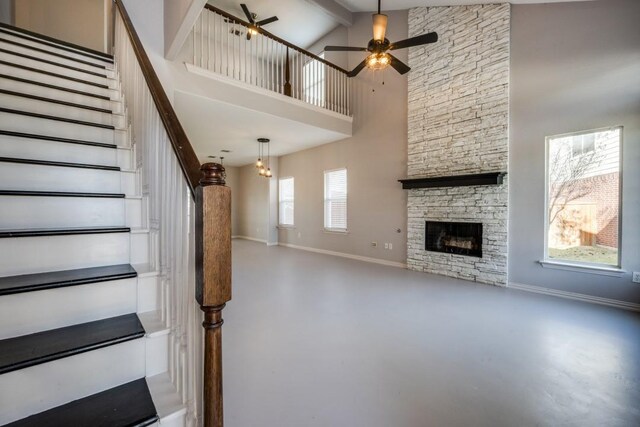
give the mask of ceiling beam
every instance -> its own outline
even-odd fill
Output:
[[[341,5],[334,0],[306,0],[310,3],[316,6],[321,9],[339,23],[345,26],[350,27],[353,23],[353,13],[346,8]]]

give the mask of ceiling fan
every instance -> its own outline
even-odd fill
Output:
[[[247,19],[252,26],[246,34],[247,40],[251,40],[251,36],[258,33],[257,28],[268,24],[274,22],[278,20],[278,16],[273,16],[256,22],[257,14],[250,12],[246,4],[240,4],[240,5],[247,18]]]
[[[427,44],[436,42],[439,39],[437,33],[433,32],[392,43],[385,36],[387,25],[387,15],[381,13],[381,0],[378,0],[378,13],[373,15],[373,39],[370,40],[367,47],[333,46],[326,46],[324,51],[367,51],[371,53],[359,64],[351,71],[346,75],[349,77],[355,77],[366,66],[372,69],[383,69],[390,65],[400,74],[406,74],[411,68],[399,60],[388,52],[389,51]]]

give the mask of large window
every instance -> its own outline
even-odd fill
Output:
[[[325,103],[325,64],[314,59],[309,59],[303,66],[303,73],[304,97],[306,102],[315,105],[323,107]],[[318,56],[324,60],[324,51]]]
[[[289,177],[287,178],[283,178],[279,180],[279,224],[285,226],[294,226],[294,177]]]
[[[337,169],[339,170],[325,171],[324,176],[324,228],[330,231],[339,231],[343,232],[347,230],[347,169]]]
[[[578,263],[620,266],[620,232],[619,234],[621,196],[620,163],[622,128],[611,128],[600,130],[588,131],[572,134],[547,137],[547,231],[545,259]]]

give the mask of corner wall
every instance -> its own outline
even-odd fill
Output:
[[[636,0],[610,0],[604,1],[527,5],[513,5],[512,10],[511,68],[510,201],[509,282],[632,302],[640,304],[640,284],[631,283],[631,272],[640,270],[640,109],[640,3]],[[545,164],[545,136],[617,125],[623,125],[622,268],[628,272],[620,278],[577,272],[546,269],[537,264],[544,254]]]
[[[407,118],[407,77],[390,70],[384,72],[384,86],[381,74],[365,70],[352,80],[351,103],[354,119],[353,136],[337,142],[279,157],[279,173],[281,177],[295,177],[295,228],[279,230],[279,239],[281,243],[378,259],[401,264],[406,263],[406,195],[397,180],[406,176]],[[325,232],[323,228],[324,170],[346,167],[348,176],[348,234]],[[347,29],[339,27],[310,49],[317,54],[328,44],[366,46],[371,37],[371,13],[356,13],[352,27]],[[389,30],[387,37],[391,40],[407,39],[407,11],[389,11]],[[348,64],[340,63],[346,59],[346,54],[329,52],[325,57],[351,70],[366,56],[362,52],[348,55]],[[395,55],[401,60],[407,62],[407,50],[399,50]],[[393,250],[384,249],[384,242],[392,244]],[[370,246],[375,240],[377,247]]]

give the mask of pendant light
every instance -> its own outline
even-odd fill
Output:
[[[272,173],[270,169],[270,140],[267,138],[257,138],[259,148],[258,159],[256,162],[256,166],[259,175],[265,177],[270,178],[272,177]],[[265,144],[266,146],[266,157],[265,154]]]

